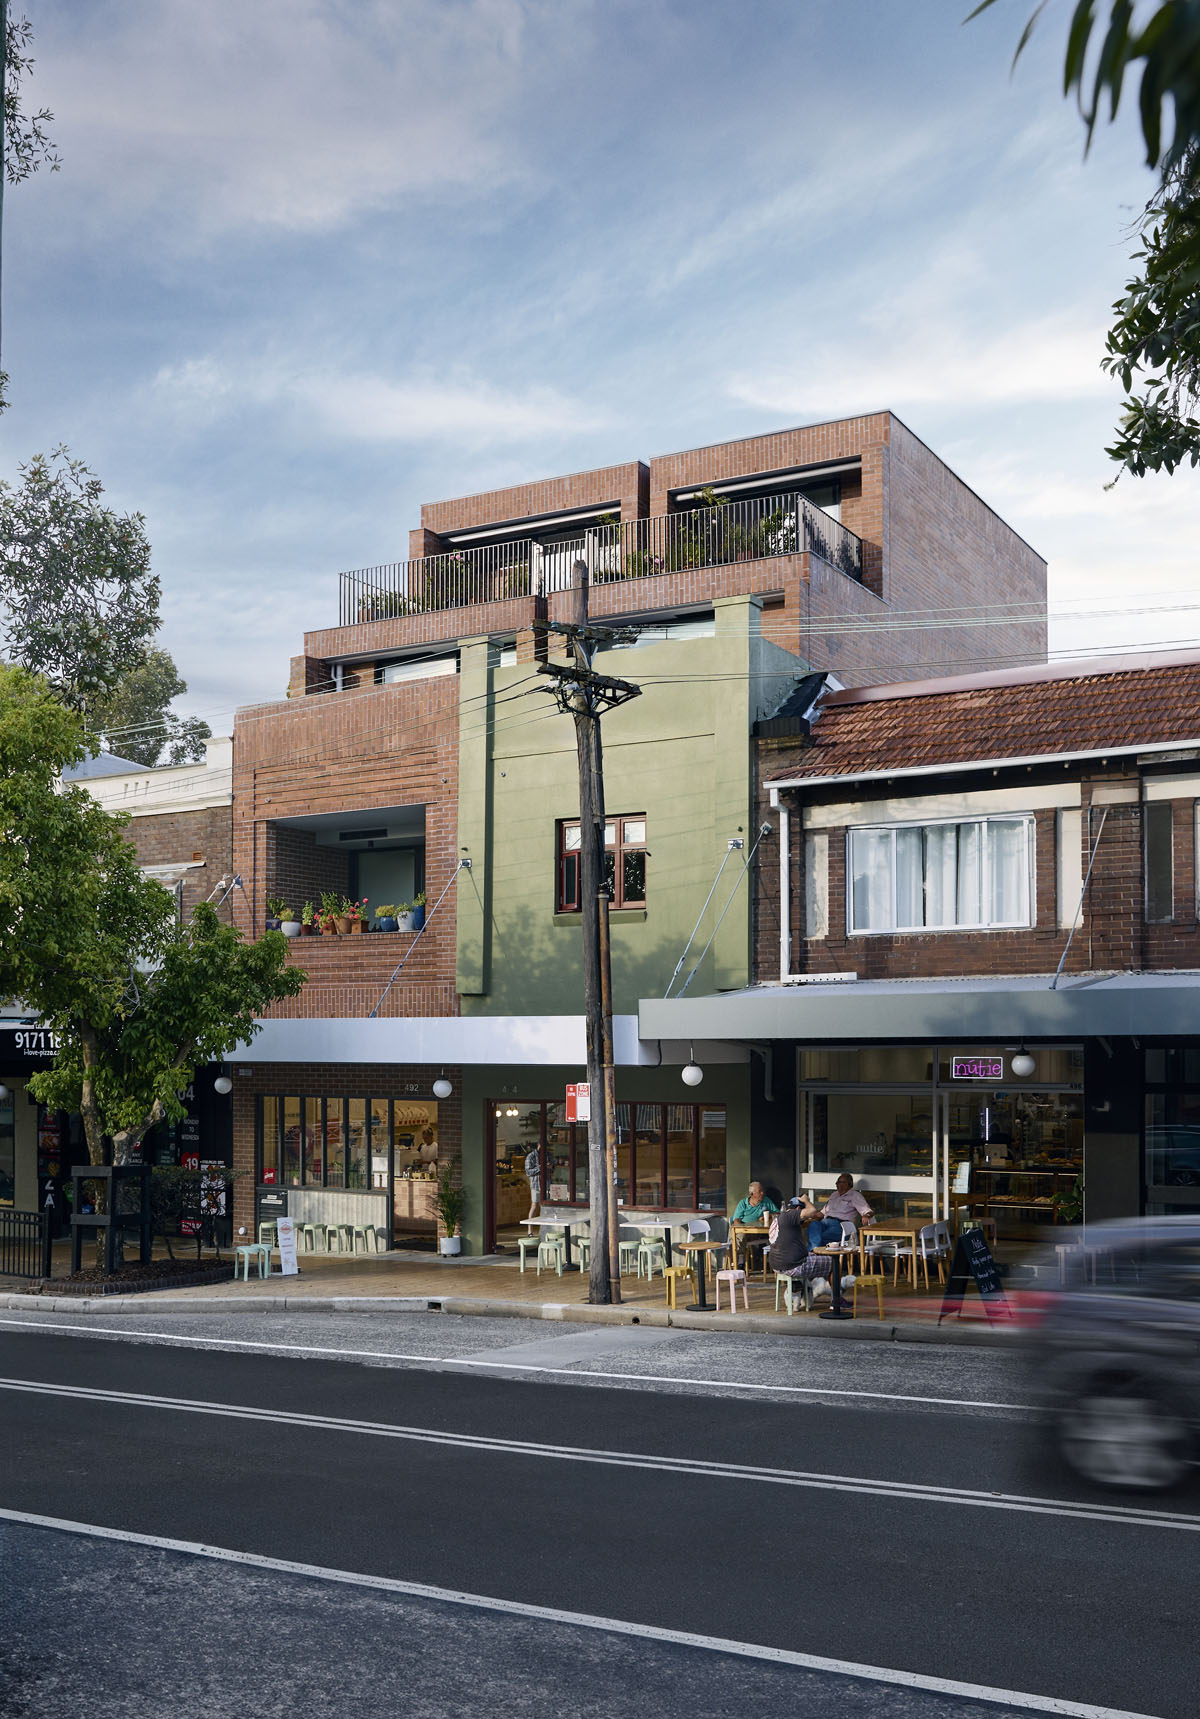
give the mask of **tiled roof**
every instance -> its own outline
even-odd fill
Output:
[[[1114,668],[1103,660],[1026,671],[1027,679],[1008,673],[898,687],[849,689],[826,698],[814,722],[811,742],[794,767],[774,775],[774,782],[902,774],[977,763],[994,763],[1078,753],[1098,753],[1200,743],[1200,657],[1194,660],[1148,661],[1145,666]]]

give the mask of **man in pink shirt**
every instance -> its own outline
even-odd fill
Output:
[[[837,1180],[835,1193],[829,1197],[823,1209],[823,1214],[808,1224],[807,1235],[810,1249],[841,1242],[843,1234],[842,1225],[843,1220],[859,1225],[869,1225],[875,1216],[863,1195],[854,1190],[853,1177],[844,1173]]]

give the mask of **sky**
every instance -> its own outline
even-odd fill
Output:
[[[4,197],[3,349],[13,405],[0,421],[0,476],[12,482],[27,457],[64,442],[102,478],[110,506],[143,512],[164,589],[162,637],[190,688],[180,707],[228,733],[236,706],[281,695],[305,629],[336,624],[339,571],[404,558],[421,502],[890,407],[1049,561],[1052,651],[1200,640],[1200,476],[1121,478],[1105,455],[1121,393],[1099,368],[1110,307],[1128,275],[1132,225],[1152,188],[1132,112],[1100,130],[1086,161],[1080,119],[1060,92],[1067,0],[1053,0],[1014,74],[1010,61],[1032,0],[1005,0],[968,25],[969,0],[246,0],[14,0],[35,27],[30,102],[51,108],[61,165]]]

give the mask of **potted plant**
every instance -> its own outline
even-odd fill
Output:
[[[376,928],[381,932],[394,932],[397,928],[397,923],[394,904],[377,904],[376,913]]]
[[[348,928],[351,934],[361,934],[364,929],[365,910],[367,906],[367,898],[363,897],[361,901],[344,901],[344,905],[347,909],[347,915],[349,922]]]
[[[434,1201],[435,1210],[446,1232],[439,1242],[440,1254],[447,1256],[461,1254],[461,1238],[458,1233],[465,1209],[465,1191],[453,1181],[453,1164],[447,1164],[438,1183]]]
[[[396,904],[397,929],[401,932],[410,932],[414,930],[412,903],[401,903]]]
[[[320,922],[322,935],[335,935],[339,932],[338,919],[342,897],[336,892],[323,892],[321,899]]]
[[[265,925],[268,930],[279,930],[282,917],[287,910],[287,905],[284,898],[277,896],[267,896],[266,901],[266,918]]]
[[[424,927],[426,915],[426,893],[422,891],[415,895],[412,908],[412,925],[414,930],[419,931]]]
[[[301,911],[301,935],[315,935],[319,930],[315,907],[313,901],[306,901]]]
[[[292,939],[300,936],[302,928],[302,922],[295,917],[290,907],[286,906],[281,909],[280,920],[280,929],[287,938]]]

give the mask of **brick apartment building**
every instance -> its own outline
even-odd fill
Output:
[[[106,810],[128,814],[127,836],[137,851],[143,872],[174,894],[184,920],[201,900],[223,901],[222,917],[233,917],[227,893],[232,887],[232,738],[210,739],[203,761],[152,769],[103,752],[70,772]],[[33,1211],[44,1207],[48,1189],[53,1189],[60,1218],[68,1209],[62,1194],[73,1164],[87,1160],[80,1118],[48,1111],[27,1096],[27,1078],[54,1055],[51,1035],[33,1018],[22,1016],[16,1003],[0,1014],[0,1078],[9,1091],[0,1101],[0,1205]],[[156,1163],[178,1164],[183,1157],[232,1163],[231,1102],[212,1089],[218,1068],[200,1069],[186,1097],[188,1117],[155,1131],[147,1138],[145,1150]]]
[[[1045,563],[889,412],[569,475],[424,506],[406,560],[342,576],[340,624],[306,633],[285,700],[240,711],[234,734],[233,864],[244,885],[234,909],[247,934],[262,930],[267,896],[285,896],[295,912],[328,891],[377,906],[425,895],[425,930],[298,939],[290,953],[309,973],[302,995],[276,1008],[235,1064],[234,1133],[239,1225],[286,1202],[299,1219],[376,1223],[398,1244],[432,1237],[431,1176],[439,1163],[462,1166],[468,1250],[490,1249],[529,1207],[520,1163],[532,1142],[548,1147],[550,1201],[587,1197],[583,1133],[563,1118],[563,1086],[584,1070],[579,924],[572,842],[578,807],[573,728],[549,700],[537,667],[565,647],[553,629],[572,613],[571,566],[588,562],[593,620],[628,628],[603,665],[640,685],[642,695],[605,718],[606,793],[616,890],[613,929],[622,1197],[628,1207],[721,1211],[751,1171],[752,1054],[718,1027],[698,1038],[638,1034],[638,1003],[688,982],[695,995],[737,993],[752,982],[753,901],[747,861],[760,837],[752,731],[797,695],[814,668],[847,684],[1045,657]],[[693,1049],[706,1068],[702,1103],[678,1079]]]
[[[1200,1210],[1200,654],[1062,664],[845,691],[810,683],[802,710],[758,725],[759,807],[778,824],[778,851],[757,875],[755,983],[738,995],[642,1003],[641,1036],[718,1036],[759,1044],[770,1078],[757,1077],[752,1098],[755,1172],[783,1186],[829,1188],[843,1170],[861,1179],[877,1209],[922,1206],[944,1216],[966,1194],[1012,1236],[1036,1236],[1055,1220],[1054,1198],[1084,1179],[1088,1218]]]

